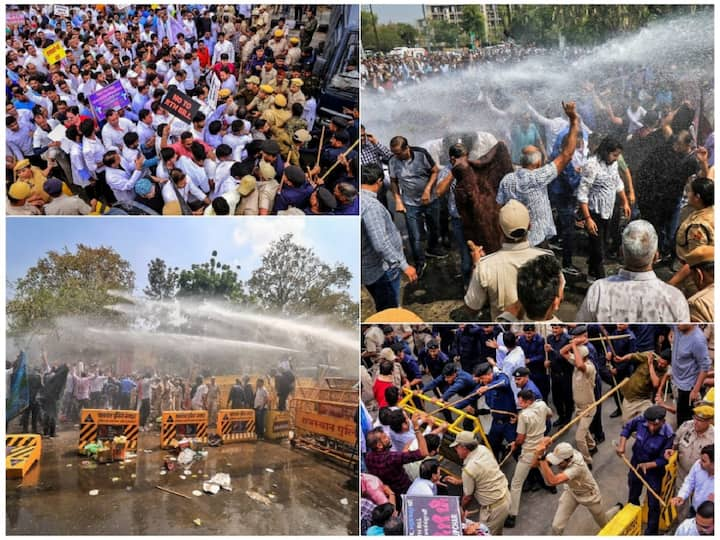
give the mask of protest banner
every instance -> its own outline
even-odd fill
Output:
[[[122,85],[120,81],[116,81],[106,87],[92,94],[88,98],[94,115],[97,121],[105,120],[105,110],[113,108],[120,108],[125,107],[131,103],[131,99]]]
[[[461,511],[458,497],[446,496],[403,496],[403,507],[404,533],[408,536],[461,536],[463,532]]]
[[[215,110],[217,107],[218,94],[220,89],[221,83],[218,77],[213,73],[211,76],[210,81],[207,102],[211,110]]]
[[[6,22],[8,26],[18,26],[24,24],[25,20],[25,16],[23,12],[17,11],[9,11],[6,15]]]
[[[159,107],[170,114],[186,123],[191,123],[192,119],[200,109],[200,104],[173,86],[171,86]]]
[[[69,17],[70,15],[70,10],[68,6],[60,5],[55,5],[54,8],[54,15],[56,16],[65,17]]]
[[[65,48],[62,42],[58,41],[43,49],[43,53],[49,65],[55,64],[60,61],[66,57],[66,53]]]

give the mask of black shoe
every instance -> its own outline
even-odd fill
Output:
[[[530,488],[531,492],[536,492],[543,488],[542,487],[542,486],[537,483],[533,483]]]
[[[622,412],[619,410],[621,409],[617,409],[612,413],[610,415],[611,418],[616,418],[620,416],[621,416]]]
[[[590,455],[594,455],[598,452],[598,448],[596,447],[589,449],[589,451]]]
[[[446,258],[448,255],[447,251],[438,246],[438,247],[426,249],[425,256],[431,258]]]
[[[527,493],[528,492],[533,491],[533,489],[534,485],[532,485],[528,482],[526,482],[523,484],[522,491],[523,493]]]
[[[556,486],[552,486],[544,485],[543,488],[547,491],[552,494],[557,494],[557,490]]]
[[[504,527],[509,528],[514,528],[516,523],[516,516],[511,516],[509,515],[506,519],[504,523]]]
[[[593,468],[592,464],[587,464],[588,469],[591,471],[593,470]]]
[[[566,422],[562,419],[558,419],[551,425],[554,427],[558,427],[565,424]]]
[[[604,433],[602,434],[594,437],[595,441],[596,444],[600,444],[604,442],[606,439]]]

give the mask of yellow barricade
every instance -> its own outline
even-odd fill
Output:
[[[675,452],[668,461],[668,463],[665,468],[665,473],[661,484],[660,495],[666,504],[665,508],[661,507],[660,511],[659,532],[667,531],[674,524],[678,517],[677,508],[669,502],[675,494],[675,484],[677,476],[677,452]],[[642,507],[643,522],[647,522],[649,509],[648,502],[648,497],[647,492]]]
[[[598,536],[638,536],[642,535],[642,516],[641,507],[629,503],[619,512],[599,531]]]
[[[466,419],[473,424],[472,434],[479,435],[485,447],[491,448],[481,423],[479,419],[463,410],[452,407],[448,407],[444,409],[456,416],[455,420],[449,425],[448,432],[456,435],[464,430],[463,424]],[[414,394],[408,388],[402,388],[406,396],[398,402],[398,406],[411,414],[415,412],[426,412],[417,408],[412,400]],[[422,394],[417,397],[426,402],[432,403],[435,399]],[[433,411],[426,411],[430,413]]]
[[[207,442],[208,422],[208,412],[203,410],[198,410],[194,411],[164,411],[162,414],[161,437],[160,444],[161,448],[167,448],[171,446],[171,442],[175,439],[180,440],[184,438],[198,439],[203,442]]]
[[[287,439],[290,427],[290,415],[288,411],[271,410],[266,413],[266,423],[265,438],[274,440],[286,438]]]
[[[217,433],[221,436],[224,443],[239,441],[251,441],[257,439],[255,428],[255,411],[252,409],[225,409],[218,412],[217,425]]]
[[[40,459],[42,447],[41,435],[31,434],[14,434],[6,436],[6,478],[23,478],[32,466]]]
[[[83,409],[82,408],[78,453],[84,453],[84,448],[87,444],[102,440],[110,440],[118,436],[124,436],[128,439],[126,449],[137,450],[139,426],[139,412],[132,410]]]

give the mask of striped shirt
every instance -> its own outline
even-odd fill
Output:
[[[528,232],[528,240],[531,246],[535,246],[556,235],[556,231],[547,189],[548,185],[558,176],[556,165],[552,162],[544,166],[533,170],[521,168],[504,176],[500,184],[496,200],[501,205],[506,204],[509,200],[514,199],[522,203],[529,211],[531,227]]]

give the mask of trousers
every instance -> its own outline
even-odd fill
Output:
[[[582,503],[578,501],[567,489],[561,496],[558,502],[558,506],[552,524],[552,534],[558,536],[562,535],[565,528],[570,518],[576,509],[578,505],[584,506],[589,510],[595,521],[601,528],[605,526],[609,520],[609,515],[614,510],[606,511],[603,508],[602,498],[598,496],[598,498],[592,502]]]
[[[592,460],[589,450],[595,447],[595,442],[590,432],[590,426],[592,422],[594,411],[591,411],[580,420],[578,422],[575,436],[576,446],[578,450],[583,456],[586,463],[591,464]],[[583,408],[576,408],[576,413],[580,413]]]

